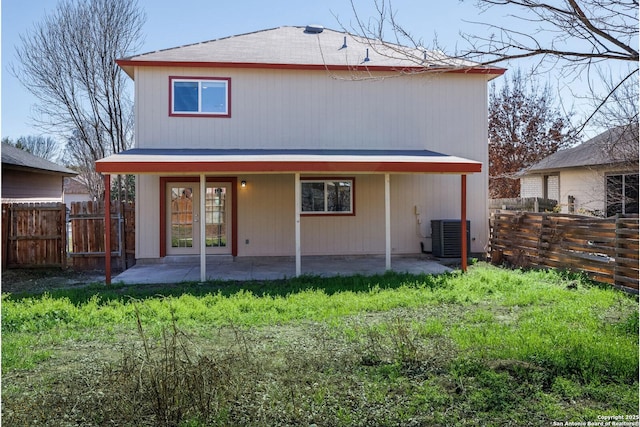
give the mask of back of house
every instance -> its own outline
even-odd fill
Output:
[[[119,64],[135,82],[136,148],[98,162],[97,169],[105,174],[134,173],[137,177],[136,258],[157,261],[170,255],[215,254],[246,256],[414,254],[433,248],[431,220],[460,219],[463,212],[470,224],[470,252],[482,253],[488,240],[487,141],[487,82],[505,70],[447,58],[444,54],[389,45],[316,26],[306,27],[282,27],[139,55],[119,60]]]

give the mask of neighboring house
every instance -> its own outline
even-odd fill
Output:
[[[64,190],[63,181],[65,177],[71,177],[78,174],[74,171],[39,157],[8,144],[2,144],[1,149],[2,173],[2,203],[15,202],[63,202],[64,196]]]
[[[77,177],[68,177],[64,179],[64,202],[69,210],[71,207],[71,203],[78,202],[93,201],[94,199],[90,194],[86,185],[82,181],[80,177],[76,176]]]
[[[487,82],[506,71],[448,58],[437,52],[424,52],[396,46],[393,50],[345,33],[317,27],[282,27],[129,57],[117,62],[135,82],[136,148],[98,161],[95,168],[103,174],[136,173],[136,259],[157,262],[168,255],[229,254],[236,256],[296,256],[298,269],[301,255],[355,255],[384,254],[389,265],[391,254],[414,254],[431,247],[430,219],[470,219],[471,252],[483,252],[488,239],[487,136]]]
[[[619,213],[638,214],[638,125],[626,127],[618,127],[608,130],[593,138],[577,146],[559,151],[521,172],[521,197],[540,197],[558,200],[564,213],[578,213],[602,216],[612,216]]]

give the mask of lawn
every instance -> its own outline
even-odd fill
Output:
[[[525,425],[542,426],[614,422],[638,426],[638,297],[594,284],[581,277],[550,271],[510,271],[480,263],[464,274],[456,273],[434,277],[393,274],[372,277],[302,278],[274,282],[183,284],[168,286],[89,287],[55,290],[48,294],[2,294],[2,420],[6,425],[97,426],[378,426]]]

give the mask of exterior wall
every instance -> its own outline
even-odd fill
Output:
[[[605,186],[605,171],[602,169],[580,168],[582,169],[569,169],[560,171],[562,213],[568,212],[568,196],[574,196],[575,213],[582,214],[600,213],[605,212],[606,207]]]
[[[595,168],[586,167],[582,168],[561,169],[558,175],[548,175],[548,198],[558,200],[562,213],[569,213],[569,197],[574,196],[574,212],[578,214],[602,214],[606,209],[605,177],[606,173],[624,172],[624,169],[616,168]],[[543,191],[544,175],[528,175],[521,178],[521,197],[543,197]]]
[[[551,199],[560,202],[560,176],[557,174],[550,175],[538,174],[527,175],[520,178],[520,182],[521,186],[520,195],[521,198],[527,198],[534,197]]]
[[[356,175],[355,180],[355,203],[356,215],[332,217],[324,216],[301,216],[301,246],[303,255],[366,254],[383,254],[385,250],[384,182],[384,175]],[[392,241],[397,237],[392,235]]]
[[[431,220],[444,219],[459,219],[461,202],[461,177],[456,175],[391,175],[392,233],[392,253],[419,253],[421,249],[420,242],[424,242],[424,249],[429,252],[432,248],[431,232]],[[470,222],[471,246],[468,251],[475,253],[485,253],[488,242],[487,209],[488,192],[480,190],[485,182],[480,174],[476,174],[467,176],[467,218]]]
[[[294,175],[250,175],[237,177],[239,181],[247,180],[247,187],[238,189],[237,197],[238,215],[238,256],[262,256],[266,255],[281,256],[295,255],[294,226],[293,228],[295,214],[293,194],[294,186]]]
[[[136,231],[135,235],[136,241],[136,259],[143,259],[158,258],[160,249],[160,202],[159,198],[160,186],[160,181],[158,176],[152,175],[139,175],[136,179],[136,188],[139,189],[136,193]]]
[[[543,197],[544,190],[543,189],[543,175],[527,175],[520,178],[520,197],[524,198],[535,197]]]
[[[2,174],[2,202],[62,202],[63,198],[63,176],[59,175],[22,171],[7,169],[3,169]]]
[[[238,181],[247,180],[247,187],[237,189],[238,256],[292,256],[295,251],[294,216],[294,176],[290,174],[274,174],[270,175],[239,175]],[[383,254],[385,249],[384,194],[384,174],[350,175],[355,178],[355,216],[301,216],[301,247],[303,255],[334,255]],[[458,219],[460,214],[460,177],[437,175],[391,175],[391,209],[392,254],[415,254],[421,251],[420,241],[424,243],[425,250],[431,250],[431,239],[430,220],[435,219]],[[136,211],[138,225],[136,255],[138,259],[158,258],[160,250],[159,176],[140,175],[137,184],[146,190],[138,192]],[[484,211],[472,207],[483,206],[483,195],[468,192],[468,218],[471,222],[471,252],[482,253],[487,243],[486,217]],[[479,183],[479,174],[468,177],[468,188]]]
[[[353,81],[348,73],[338,76],[319,71],[165,68],[137,69],[136,76],[136,98],[137,148],[312,148],[427,149],[480,160],[472,147],[479,145],[482,152],[487,152],[486,133],[479,133],[486,125],[486,77],[481,75],[426,75],[393,77],[382,80]],[[214,76],[231,78],[231,118],[169,117],[169,76]]]
[[[404,76],[356,81],[347,72],[339,75],[316,71],[184,68],[150,68],[136,68],[136,147],[143,148],[281,148],[426,149],[483,162],[483,171],[467,178],[467,215],[471,223],[471,252],[483,252],[488,239],[488,210],[487,83],[484,75],[443,74]],[[294,255],[294,221],[293,174],[278,175],[238,175],[238,181],[247,180],[247,188],[238,190],[238,256]],[[356,215],[343,217],[303,217],[301,221],[302,255],[325,254],[384,254],[384,175],[356,175]],[[460,175],[391,175],[392,219],[392,253],[420,253],[420,240],[430,249],[430,219],[455,219],[460,217]],[[169,76],[202,77],[231,77],[231,118],[199,118],[169,117]],[[159,178],[155,176],[138,176],[136,258],[157,258],[159,254]]]

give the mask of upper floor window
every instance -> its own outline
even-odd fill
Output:
[[[303,178],[301,184],[302,198],[301,214],[335,214],[350,215],[354,214],[353,194],[354,186],[354,182],[353,178],[347,179],[308,179]]]
[[[227,78],[201,77],[203,78],[179,77],[170,77],[170,116],[207,117],[231,117],[230,100],[230,87],[231,79]]]

